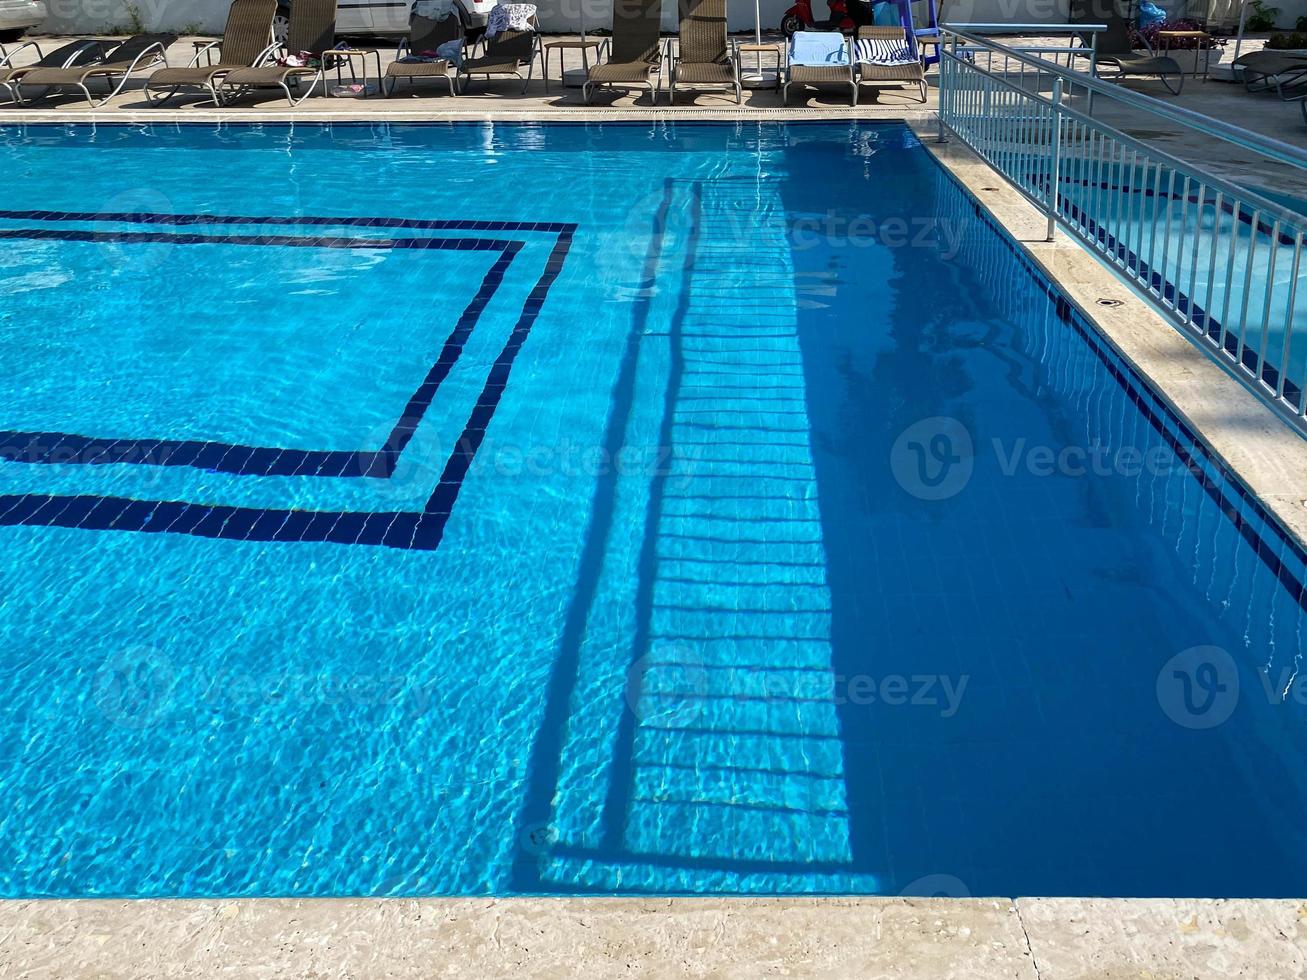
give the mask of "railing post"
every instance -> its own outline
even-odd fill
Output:
[[[1062,146],[1062,113],[1063,79],[1056,78],[1053,86],[1051,116],[1052,144],[1051,151],[1046,240],[1053,241],[1059,209],[1060,191],[1060,169]]]
[[[941,39],[939,68],[940,72],[940,86],[939,105],[937,111],[937,120],[938,126],[937,143],[942,144],[947,142],[945,116],[951,109],[951,89],[954,82],[955,69],[951,61],[950,52],[945,50],[943,41]],[[956,56],[956,35],[949,35],[948,42],[952,48],[952,55]]]

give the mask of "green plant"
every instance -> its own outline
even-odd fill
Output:
[[[139,7],[133,3],[125,4],[125,9],[130,21],[130,34],[135,35],[145,33],[145,29]]]
[[[1300,16],[1295,23],[1295,31],[1300,32],[1307,32],[1307,16]]]
[[[1275,29],[1276,19],[1281,12],[1280,8],[1271,6],[1263,0],[1251,0],[1251,6],[1254,12],[1247,18],[1246,29],[1253,32],[1269,31]]]
[[[1271,36],[1268,40],[1266,45],[1267,49],[1278,50],[1301,50],[1307,47],[1307,32],[1300,32],[1296,31],[1292,33],[1278,33]]]

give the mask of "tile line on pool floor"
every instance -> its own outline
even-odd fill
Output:
[[[57,527],[82,530],[180,534],[232,540],[286,543],[323,542],[431,550],[439,546],[447,520],[509,379],[513,365],[563,267],[572,244],[575,225],[548,222],[554,241],[539,277],[524,302],[520,317],[495,361],[475,405],[422,512],[311,511],[285,508],[259,508],[187,502],[178,500],[156,501],[101,495],[20,494],[0,495],[0,525]],[[450,337],[459,350],[521,245],[507,242],[508,247],[482,279],[482,285]],[[408,411],[429,407],[439,383],[452,367],[452,360],[440,359],[409,402]],[[393,473],[394,462],[420,420],[405,415],[392,432],[391,443],[380,451],[381,464]],[[331,468],[361,464],[357,452],[331,457]],[[224,447],[227,451],[249,449],[249,459],[269,460],[269,454],[295,451]],[[10,433],[15,448],[31,450],[31,433]],[[35,452],[17,462],[60,462],[48,453]],[[121,461],[139,462],[148,441]],[[14,449],[0,450],[0,458],[7,458]],[[467,222],[485,227],[495,222]],[[473,240],[448,239],[456,244]],[[69,436],[70,444],[82,437]]]

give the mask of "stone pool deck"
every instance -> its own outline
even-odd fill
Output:
[[[1218,978],[1286,979],[1307,976],[1307,904],[1296,901],[1204,901],[1067,899],[522,899],[139,901],[21,901],[0,903],[0,975],[33,978],[415,976],[571,978],[670,977],[752,978],[778,976],[912,980],[1096,980]]]

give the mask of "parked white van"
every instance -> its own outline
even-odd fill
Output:
[[[355,35],[402,36],[408,33],[412,4],[411,0],[338,0],[336,29],[339,35]],[[486,24],[490,10],[496,5],[497,0],[453,0],[465,31],[483,28]],[[275,37],[284,38],[288,25],[292,0],[279,5],[274,25]],[[0,0],[1,6],[9,0]]]
[[[17,40],[28,29],[41,23],[47,17],[47,10],[43,0],[0,0],[0,43]]]

